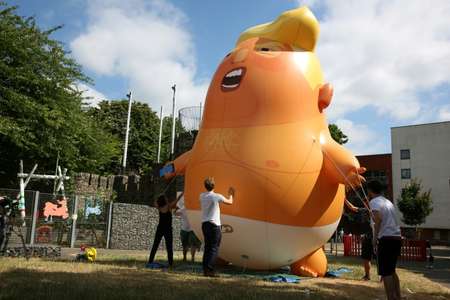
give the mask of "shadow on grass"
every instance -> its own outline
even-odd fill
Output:
[[[362,287],[356,284],[348,283],[343,287],[332,283],[326,284],[320,282],[316,285],[306,284],[276,284],[252,280],[236,278],[205,278],[197,275],[143,270],[130,270],[122,268],[113,268],[107,271],[98,271],[89,273],[45,272],[37,270],[31,270],[22,268],[3,273],[0,282],[0,299],[109,299],[228,299],[304,299],[355,299],[355,291],[365,292],[369,297],[365,299],[372,299],[377,292],[375,288]]]
[[[95,265],[100,265],[126,267],[140,269],[144,269],[147,262],[146,258],[138,258],[129,256],[131,257],[123,257],[119,258],[113,257],[110,258],[104,257],[95,261]],[[221,274],[230,275],[239,275],[253,277],[259,277],[261,278],[267,275],[278,273],[286,273],[286,270],[263,271],[247,269],[236,266],[231,265],[227,266],[222,266],[218,267]],[[180,273],[203,273],[201,261],[197,261],[193,263],[189,261],[185,262],[180,259],[175,259],[173,271]],[[157,259],[154,261],[167,266],[167,260],[163,259]],[[74,259],[59,259],[58,262],[74,262]],[[48,259],[42,259],[49,262],[54,260]]]

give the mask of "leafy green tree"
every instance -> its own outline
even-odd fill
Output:
[[[422,187],[421,183],[417,179],[413,179],[409,184],[402,189],[400,197],[397,199],[398,203],[398,207],[403,216],[402,221],[407,225],[412,226],[416,228],[416,233],[418,232],[417,227],[422,224],[426,222],[426,217],[433,211],[431,193],[431,189],[422,193]]]
[[[132,172],[141,173],[149,171],[153,163],[156,162],[159,132],[159,119],[155,112],[146,104],[135,101],[132,103],[127,161],[127,170]],[[121,141],[119,149],[121,154],[120,159],[114,162],[112,166],[112,171],[116,173],[120,171],[123,151],[123,143],[125,135],[128,107],[128,100],[116,100],[114,101],[103,101],[99,103],[97,108],[91,108],[88,112],[104,129]]]
[[[110,134],[97,129],[97,125],[94,119],[88,117],[81,109],[83,98],[81,94],[76,88],[78,82],[90,83],[92,81],[82,73],[81,68],[73,59],[68,56],[61,43],[51,38],[51,34],[62,27],[56,27],[47,31],[39,30],[34,18],[22,18],[15,13],[16,8],[0,3],[0,181],[3,186],[14,186],[17,181],[16,177],[19,159],[24,159],[27,169],[35,163],[39,163],[39,172],[54,172],[54,165],[59,151],[61,165],[73,171],[101,172],[107,169],[110,161],[117,157],[117,140]]]
[[[127,173],[133,173],[142,174],[147,173],[152,170],[153,165],[157,162],[157,154],[160,124],[160,120],[156,113],[147,104],[136,101],[133,101],[131,109],[130,127],[127,160]],[[97,107],[93,107],[88,110],[88,114],[100,124],[104,130],[115,136],[120,142],[120,158],[111,164],[111,172],[119,173],[122,163],[123,145],[125,137],[127,115],[128,109],[128,100],[101,101]],[[161,145],[161,162],[164,163],[170,159],[172,128],[172,117],[164,117],[163,122]],[[177,118],[176,129],[176,139],[185,131]]]
[[[181,121],[176,117],[175,132],[175,149],[174,157],[171,157],[171,148],[172,126],[172,116],[168,116],[163,119],[163,132],[162,137],[161,158],[161,162],[166,162],[175,158],[185,152],[191,149],[193,145],[192,142],[193,142],[192,138],[186,141],[186,135],[189,135],[185,128],[182,125]]]
[[[329,130],[332,137],[336,142],[342,145],[348,142],[348,138],[340,129],[336,124],[329,124]]]

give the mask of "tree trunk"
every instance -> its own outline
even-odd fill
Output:
[[[418,240],[422,239],[421,238],[421,234],[422,230],[419,228],[417,227],[419,226],[415,226],[415,232],[416,230],[415,238]]]

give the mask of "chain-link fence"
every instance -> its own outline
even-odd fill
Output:
[[[77,197],[77,209],[76,214],[77,214],[75,238],[72,245],[76,247],[82,244],[96,246],[104,249],[107,245],[108,239],[108,229],[109,211],[110,203],[108,199],[99,195],[81,195]]]
[[[26,206],[26,211],[25,226],[21,228],[21,232],[23,235],[25,240],[28,241],[30,240],[32,229],[32,208],[34,204],[36,197],[36,192],[27,190],[25,192],[25,202],[30,204]],[[2,228],[4,236],[2,241],[5,242],[7,241],[9,245],[18,246],[22,244],[20,237],[16,234],[12,234],[7,238],[6,238],[7,232],[6,233],[7,227],[5,226]],[[17,199],[19,194],[19,189],[0,189],[0,196],[4,196],[8,197],[12,199]],[[0,249],[2,249],[2,245],[0,245]],[[3,210],[2,212],[0,214],[3,214]],[[3,220],[0,222],[4,222]]]
[[[194,106],[192,107],[186,107],[179,110],[179,120],[181,123],[183,130],[177,133],[175,156],[178,156],[191,149],[194,143],[198,132],[201,125],[202,111],[202,106]]]
[[[89,194],[67,195],[63,197],[58,197],[51,194],[30,191],[26,191],[25,195],[26,217],[26,227],[15,226],[15,232],[11,232],[6,248],[0,247],[0,255],[11,256],[23,256],[27,252],[28,256],[47,257],[61,256],[61,247],[68,247],[77,248],[83,245],[99,248],[130,249],[142,250],[151,248],[155,232],[158,226],[159,218],[157,210],[146,205],[127,203],[112,203],[107,197],[97,194]],[[181,250],[181,244],[179,236],[181,221],[179,217],[173,217],[174,249]],[[20,190],[10,190],[0,189],[0,196],[6,196],[15,198]],[[25,248],[19,235],[19,230],[25,238]],[[164,242],[159,246],[164,248]]]
[[[32,245],[55,245],[65,247],[77,247],[83,244],[102,248],[107,247],[108,239],[108,229],[110,209],[110,202],[107,197],[99,195],[88,195],[90,194],[76,195],[56,196],[52,194],[42,193],[35,191],[26,191],[25,194],[26,211],[25,228],[21,228],[26,243]],[[8,247],[16,247],[22,243],[18,235],[11,234],[8,243]],[[20,190],[6,189],[0,189],[0,196],[16,197]]]
[[[184,130],[188,132],[194,131],[198,131],[200,127],[202,115],[202,107],[200,106],[194,106],[190,107],[187,107],[179,109],[179,119]]]

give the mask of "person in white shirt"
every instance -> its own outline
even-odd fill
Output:
[[[397,259],[400,254],[402,242],[400,227],[396,215],[395,208],[392,202],[382,196],[383,186],[379,181],[374,180],[369,182],[367,186],[369,199],[371,199],[369,204],[372,214],[374,230],[373,235],[373,240],[374,250],[377,254],[378,262],[378,273],[382,278],[387,296],[388,300],[401,300],[399,278],[396,272],[396,267]]]
[[[197,237],[192,229],[188,219],[184,202],[184,197],[181,197],[180,201],[178,202],[177,207],[175,214],[180,217],[181,221],[181,227],[180,236],[183,249],[183,261],[187,261],[187,253],[190,249],[191,257],[191,262],[194,263],[195,261],[195,255],[196,251],[200,249],[201,245],[201,241]]]
[[[202,213],[202,229],[205,244],[203,258],[203,266],[204,276],[216,277],[214,267],[220,246],[221,238],[221,231],[220,208],[219,203],[223,203],[229,205],[233,204],[234,189],[230,186],[228,193],[228,198],[227,198],[220,194],[214,192],[215,183],[213,178],[210,177],[205,179],[204,184],[207,191],[200,194],[200,198]]]

